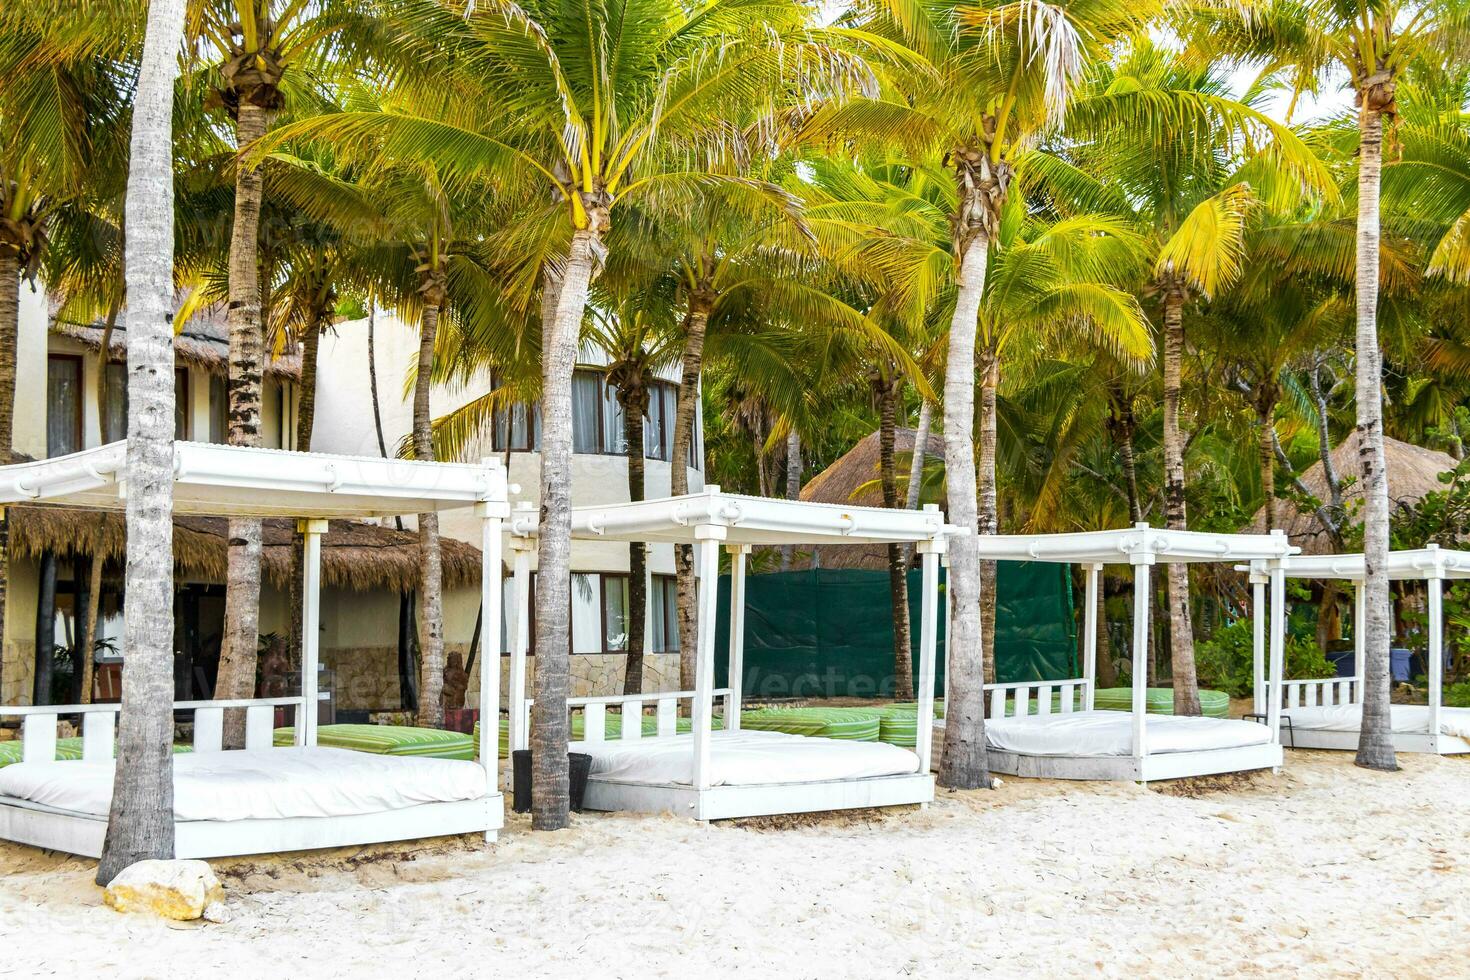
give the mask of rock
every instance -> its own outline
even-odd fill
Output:
[[[206,921],[217,924],[225,924],[231,920],[232,915],[222,901],[211,901],[203,910],[201,916]]]
[[[118,874],[106,888],[104,894],[105,903],[120,912],[148,912],[168,919],[189,920],[200,918],[211,905],[219,905],[222,912],[223,887],[206,862],[195,860],[144,860],[131,865]]]

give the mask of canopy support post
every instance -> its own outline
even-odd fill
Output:
[[[1284,652],[1286,612],[1286,579],[1284,561],[1276,560],[1270,563],[1270,651],[1267,719],[1272,741],[1280,743],[1280,735],[1284,673]]]
[[[1150,571],[1155,558],[1151,552],[1138,552],[1131,556],[1135,574],[1134,589],[1132,679],[1132,754],[1141,774],[1143,760],[1147,754],[1146,712],[1147,708],[1147,661],[1149,628],[1151,613]]]
[[[695,530],[700,570],[697,596],[698,606],[698,624],[694,697],[692,715],[694,757],[693,764],[693,788],[699,790],[708,789],[711,783],[710,757],[711,753],[712,703],[715,632],[715,623],[718,607],[718,584],[720,544],[726,537],[726,527],[719,525],[698,525]]]
[[[480,637],[479,757],[486,774],[487,793],[499,792],[498,756],[499,752],[499,718],[501,667],[500,644],[503,596],[502,583],[502,526],[509,509],[502,503],[482,503],[475,508],[482,521],[482,586],[481,590],[482,622]],[[496,832],[490,831],[487,839],[493,839]]]
[[[322,519],[298,520],[298,530],[304,537],[304,555],[301,669],[302,673],[301,686],[302,705],[296,723],[296,745],[315,748],[319,721],[318,678],[319,653],[321,537],[328,530],[328,521]]]
[[[1093,711],[1095,706],[1095,694],[1097,655],[1097,627],[1099,611],[1099,596],[1100,576],[1103,568],[1102,564],[1090,564],[1086,568],[1084,617],[1083,700],[1083,711]]]
[[[1252,562],[1250,574],[1252,593],[1251,618],[1253,633],[1253,712],[1264,717],[1266,713],[1267,688],[1266,673],[1266,589],[1268,578],[1257,563]]]
[[[513,561],[513,588],[512,593],[514,612],[510,634],[511,656],[508,729],[510,751],[521,750],[528,747],[526,692],[527,660],[530,636],[531,587],[530,580],[530,560],[536,542],[533,538],[518,536],[512,539]],[[524,501],[519,509],[529,511],[532,506]],[[498,745],[498,712],[496,721]]]
[[[950,679],[949,656],[952,631],[952,595],[949,583],[949,555],[947,551],[941,556],[941,565],[944,570],[944,576],[945,582],[943,596],[944,606],[944,635],[945,639],[944,652],[943,701],[942,713],[941,717],[947,719],[947,711],[950,687]]]
[[[1355,591],[1353,628],[1354,632],[1354,703],[1362,703],[1363,695],[1364,663],[1366,648],[1366,605],[1365,582],[1362,578],[1354,582]]]
[[[725,729],[729,731],[739,731],[743,692],[743,668],[746,562],[751,549],[751,545],[727,545],[726,549],[731,556],[732,567],[728,659],[728,686],[730,691],[725,708]]]
[[[919,673],[917,684],[917,707],[916,752],[918,756],[920,774],[927,775],[931,769],[934,721],[934,681],[938,623],[939,563],[945,547],[945,538],[938,538],[917,542],[916,548],[922,562],[920,650]]]
[[[1428,733],[1431,745],[1437,752],[1442,714],[1443,650],[1442,569],[1436,567],[1430,574],[1426,582],[1428,597],[1428,637],[1427,650],[1429,663],[1427,667],[1428,685]]]

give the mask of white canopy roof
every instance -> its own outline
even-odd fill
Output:
[[[701,493],[629,503],[579,507],[572,509],[572,537],[587,540],[638,541],[652,543],[692,543],[698,539],[695,528],[712,526],[723,529],[725,543],[747,545],[909,543],[941,541],[964,530],[945,523],[940,511],[931,505],[922,510],[857,507],[723,493],[717,485],[710,485]],[[537,513],[517,512],[511,520],[512,533],[527,537],[537,534]]]
[[[1446,549],[1431,545],[1425,548],[1390,552],[1387,559],[1387,570],[1390,578],[1396,580],[1413,580],[1437,577],[1448,579],[1470,579],[1470,552]],[[1365,558],[1362,553],[1334,555],[1295,555],[1280,565],[1287,577],[1302,579],[1334,579],[1361,581],[1365,576]],[[1255,570],[1265,572],[1264,567]]]
[[[1140,524],[1128,529],[1033,535],[981,535],[978,539],[981,558],[988,560],[1008,560],[1095,564],[1121,563],[1136,564],[1237,561],[1242,560],[1283,558],[1298,552],[1281,530],[1267,534],[1229,534],[1161,529]]]
[[[174,448],[174,514],[252,517],[339,518],[382,517],[469,507],[482,503],[505,505],[507,490],[505,471],[496,459],[477,465],[318,454],[176,441]],[[61,457],[0,467],[0,503],[38,503],[102,509],[122,509],[125,504],[125,442],[117,442]]]

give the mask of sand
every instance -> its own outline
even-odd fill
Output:
[[[167,923],[103,908],[88,862],[0,844],[0,975],[129,976],[510,976],[685,977],[709,975],[816,977],[946,976],[985,970],[1004,977],[1069,972],[1110,975],[1463,975],[1469,970],[1470,760],[1402,756],[1403,773],[1385,775],[1356,770],[1347,754],[1290,752],[1285,772],[1149,787],[1008,779],[996,792],[944,793],[932,807],[704,825],[672,818],[584,814],[565,833],[533,835],[525,818],[513,816],[499,843],[488,849],[468,838],[218,862],[234,920],[224,925]]]

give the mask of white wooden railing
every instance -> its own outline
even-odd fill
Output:
[[[1036,704],[1036,714],[1044,716],[1054,714],[1054,695],[1061,694],[1060,701],[1055,709],[1056,713],[1067,714],[1090,708],[1092,682],[1083,677],[1055,681],[988,684],[984,687],[988,700],[988,717],[993,720],[1008,717],[1023,717],[1030,714],[1033,700]]]
[[[17,717],[22,719],[22,762],[56,761],[58,720],[64,716],[82,714],[82,758],[89,761],[110,760],[114,757],[116,719],[122,705],[115,703],[79,705],[0,706],[0,718]],[[303,699],[300,695],[277,698],[175,702],[172,710],[193,712],[192,747],[196,753],[223,751],[223,718],[226,709],[242,709],[245,713],[245,749],[272,748],[275,709],[280,706],[295,706],[299,715]],[[325,701],[331,695],[322,692],[317,698]]]
[[[608,741],[613,737],[623,739],[638,739],[643,737],[643,717],[645,708],[652,703],[655,710],[656,726],[655,735],[659,737],[678,734],[679,702],[694,700],[694,691],[673,691],[642,694],[567,698],[569,716],[581,711],[584,719],[583,740],[594,742]],[[733,692],[729,687],[712,690],[712,702],[724,718],[723,726],[728,729],[738,728],[738,716],[730,710]],[[617,736],[609,736],[606,721],[608,707],[619,707],[623,723]],[[529,733],[531,712],[534,699],[524,700],[524,715],[520,732]],[[521,744],[512,748],[526,748]]]
[[[1327,678],[1325,679],[1289,680],[1282,682],[1283,712],[1297,708],[1357,704],[1361,697],[1360,681],[1356,678]]]

